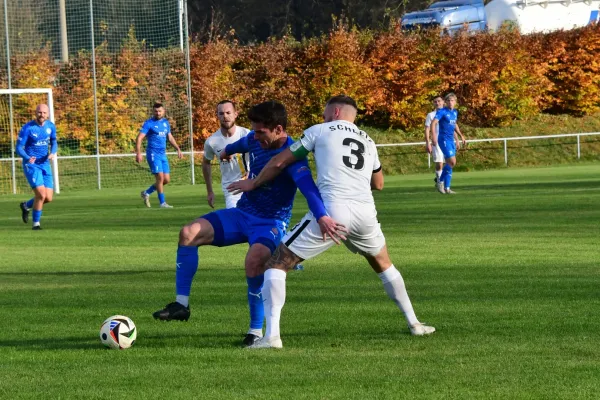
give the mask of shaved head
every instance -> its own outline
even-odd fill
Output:
[[[323,115],[325,122],[330,122],[334,120],[345,120],[353,123],[357,115],[357,106],[355,101],[351,97],[343,95],[335,96],[329,99],[326,105]]]
[[[49,113],[49,107],[45,104],[39,104],[36,108],[36,112],[44,110],[48,113]]]
[[[43,125],[45,121],[49,119],[49,107],[45,104],[39,104],[36,108],[36,120],[39,125]]]

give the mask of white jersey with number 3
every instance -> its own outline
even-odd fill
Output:
[[[305,149],[314,152],[317,172],[317,185],[322,197],[325,202],[343,202],[349,200],[360,202],[373,203],[373,197],[371,191],[371,178],[373,173],[380,170],[381,166],[375,144],[371,138],[354,124],[347,121],[337,120],[331,122],[315,125],[305,131],[299,141]]]

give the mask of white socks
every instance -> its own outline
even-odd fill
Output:
[[[176,296],[176,301],[186,307],[190,306],[189,305],[189,296],[179,295]]]
[[[249,329],[247,333],[248,334],[252,334],[259,337],[263,337],[263,334],[262,329]]]
[[[387,294],[396,304],[402,312],[403,312],[409,326],[412,326],[419,323],[419,322],[415,314],[406,289],[403,278],[398,270],[393,265],[383,272],[378,274],[378,275],[382,281],[384,288]]]
[[[438,178],[440,178],[442,173],[442,170],[436,170],[435,172]]]
[[[287,275],[285,271],[274,269],[268,269],[264,275],[264,280],[262,292],[265,316],[266,320],[266,328],[265,337],[269,338],[274,337],[280,338],[280,321],[281,311],[284,305],[286,296],[286,279]]]

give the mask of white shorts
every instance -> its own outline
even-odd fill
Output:
[[[380,253],[385,244],[385,238],[381,230],[374,204],[351,202],[346,203],[326,204],[326,210],[333,219],[346,226],[348,230],[347,239],[344,243],[347,248],[354,253],[374,256]],[[328,236],[324,242],[318,223],[310,210],[299,223],[288,232],[282,241],[294,254],[305,260],[312,258],[324,252],[335,244]]]
[[[439,145],[436,145],[432,150],[432,154],[434,163],[443,163],[445,162],[445,158],[443,153]]]
[[[224,195],[226,206],[227,209],[231,208],[235,208],[238,202],[242,195],[242,193],[234,195],[225,190],[224,191]]]

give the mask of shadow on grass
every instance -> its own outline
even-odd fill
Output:
[[[215,349],[225,349],[229,348],[236,349],[243,349],[242,342],[245,335],[220,332],[197,334],[192,334],[185,332],[167,332],[158,334],[145,334],[136,341],[135,348],[171,348],[175,347],[190,348]],[[13,348],[21,350],[36,351],[63,350],[109,350],[101,344],[100,340],[94,337],[86,336],[82,337],[76,337],[54,338],[0,340],[0,349],[5,348]]]
[[[36,339],[24,339],[0,340],[0,348],[7,347],[14,347],[23,350],[79,350],[96,349],[103,346],[99,342],[89,337],[65,337],[63,338],[54,338],[50,339],[46,338]]]
[[[43,272],[0,272],[0,276],[80,276],[78,275],[87,276],[112,276],[137,275],[151,273],[159,273],[172,272],[174,268],[170,267],[169,268],[152,270],[138,270],[116,271],[65,271]]]
[[[529,190],[536,189],[557,191],[560,190],[570,190],[572,191],[581,190],[600,189],[600,180],[578,181],[568,181],[558,182],[551,180],[543,180],[542,182],[530,183],[506,183],[494,184],[491,178],[486,184],[468,185],[461,186],[462,189],[475,191],[490,190],[504,190],[508,189],[513,190]]]

